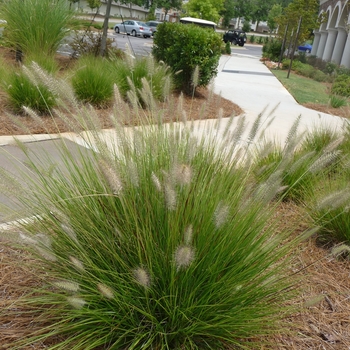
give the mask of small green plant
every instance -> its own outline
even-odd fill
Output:
[[[219,35],[214,31],[194,25],[184,25],[180,23],[171,23],[167,22],[157,26],[157,34],[154,40],[153,55],[159,61],[163,61],[169,66],[174,74],[174,79],[175,87],[182,90],[188,94],[192,94],[192,85],[190,79],[196,66],[199,66],[200,78],[198,86],[207,86],[212,78],[216,75],[221,51],[221,45],[222,41]]]
[[[225,45],[225,53],[230,55],[231,53],[231,43],[228,41]]]
[[[259,36],[257,42],[259,45],[263,44],[263,37],[261,36]]]
[[[347,105],[347,100],[343,97],[332,94],[330,97],[330,99],[329,104],[334,108],[338,108],[343,107]]]
[[[263,57],[267,58],[273,61],[278,61],[281,53],[282,43],[281,41],[276,39],[273,39],[264,45],[262,50],[263,52]]]
[[[256,40],[256,39],[255,35],[250,35],[249,37],[249,41],[250,43],[254,43]]]

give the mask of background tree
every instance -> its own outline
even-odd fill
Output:
[[[184,6],[185,10],[189,16],[203,19],[212,21],[216,23],[220,20],[220,14],[224,4],[224,0],[191,0],[186,4]]]
[[[266,21],[268,17],[270,11],[275,3],[275,0],[252,0],[251,3],[251,12],[250,16],[252,20],[257,22],[256,25],[256,30],[258,30],[259,22],[262,21]]]
[[[223,8],[220,13],[222,17],[222,23],[224,27],[228,27],[232,18],[234,18],[235,14],[234,4],[234,0],[225,0]]]
[[[99,8],[101,5],[101,1],[99,0],[87,0],[87,2],[91,10],[92,9]]]
[[[310,39],[312,32],[314,28],[318,27],[319,23],[319,0],[293,0],[284,10],[283,14],[277,19],[277,24],[279,25],[279,29],[278,34],[281,39],[285,32],[285,29],[288,23],[289,23],[287,34],[287,41],[291,39],[292,30],[296,31],[300,16],[302,17],[302,21],[299,34],[298,44]]]
[[[153,2],[157,3],[156,4],[156,8],[163,8],[165,13],[165,18],[170,9],[174,9],[178,10],[182,8],[182,0],[157,0]]]
[[[282,15],[282,6],[279,4],[274,4],[270,11],[269,12],[267,19],[267,23],[270,30],[272,32],[277,29],[278,25],[277,23],[277,19]]]
[[[234,0],[233,4],[234,10],[234,17],[239,19],[237,25],[236,23],[236,27],[239,27],[239,24],[240,18],[244,17],[245,20],[248,21],[251,19],[252,9],[252,0]]]

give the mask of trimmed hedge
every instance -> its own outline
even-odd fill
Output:
[[[178,23],[172,23],[166,22],[157,26],[157,34],[154,39],[153,55],[159,61],[163,61],[170,66],[174,75],[174,79],[175,87],[189,94],[193,91],[193,86],[206,86],[217,73],[217,69],[221,52],[222,39],[215,31],[197,26]],[[199,78],[198,83],[192,84],[192,75],[197,65],[199,68]]]

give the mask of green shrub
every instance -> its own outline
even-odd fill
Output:
[[[248,21],[244,21],[242,28],[243,31],[247,33],[251,31],[251,29],[250,22]]]
[[[314,76],[313,74],[313,78],[315,81],[322,82],[328,82],[330,80],[329,76],[322,71],[318,70],[316,70]]]
[[[336,73],[337,68],[337,64],[336,64],[333,62],[327,62],[324,70],[322,71],[326,74],[329,74],[330,75],[334,73],[335,71]]]
[[[228,41],[225,45],[225,53],[230,55],[231,53],[231,43],[229,42]]]
[[[263,37],[262,36],[258,36],[258,38],[257,43],[261,45],[262,43],[263,45]]]
[[[75,68],[74,74],[71,80],[74,91],[78,99],[83,102],[92,104],[92,105],[101,107],[109,105],[113,94],[114,77],[110,73],[109,61],[100,57],[88,56],[84,56],[78,60],[78,63]]]
[[[331,90],[333,94],[343,96],[349,97],[350,95],[350,77],[349,75],[345,75],[341,74],[343,75],[339,75],[336,77]]]
[[[249,37],[249,41],[250,43],[254,43],[256,39],[255,35],[250,35]]]
[[[278,61],[281,53],[282,43],[281,41],[276,39],[273,39],[264,45],[262,50],[263,52],[263,57],[265,57],[273,61]]]
[[[45,56],[51,56],[55,54],[60,43],[65,36],[68,23],[73,15],[69,8],[69,2],[58,0],[33,0],[29,1],[15,0],[7,1],[2,2],[1,9],[1,18],[7,21],[6,32],[6,38],[15,48],[19,48],[23,51],[24,55],[41,53]]]
[[[157,35],[154,39],[153,55],[159,61],[164,61],[171,69],[174,74],[174,82],[176,87],[191,95],[193,88],[192,83],[190,79],[196,67],[199,66],[199,79],[198,86],[206,86],[217,73],[217,68],[221,52],[221,37],[214,31],[194,25],[184,25],[180,23],[171,23],[167,22],[162,24],[157,27]]]

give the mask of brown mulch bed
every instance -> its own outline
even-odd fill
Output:
[[[244,112],[238,105],[218,95],[213,93],[208,88],[198,88],[193,96],[182,95],[182,110],[187,112],[187,118],[192,120],[201,119],[213,119],[218,118],[220,108],[222,111],[222,117],[228,117],[232,115],[239,115]],[[0,90],[0,136],[9,135],[19,135],[30,132],[33,134],[42,134],[72,131],[59,118],[50,116],[40,116],[44,122],[44,126],[39,123],[34,121],[31,117],[23,115],[17,115],[15,116],[23,126],[18,126],[9,115],[11,112],[7,99],[6,94]],[[168,122],[177,120],[183,117],[176,112],[180,93],[174,92],[168,103],[160,103],[159,107],[163,112],[164,121]],[[112,108],[102,108],[97,110],[99,121],[102,128],[112,128],[113,125],[110,119]],[[5,47],[0,47],[0,57],[4,58],[5,62],[14,66],[18,65],[15,61],[15,52]],[[62,73],[74,65],[75,59],[68,57],[57,55],[57,59]],[[126,125],[135,123],[137,121],[130,119],[123,121]],[[143,111],[146,116],[148,111]]]

